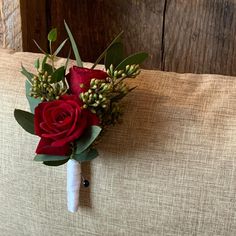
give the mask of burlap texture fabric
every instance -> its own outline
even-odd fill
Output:
[[[82,166],[84,176],[90,179],[91,185],[88,189],[81,188],[80,208],[77,214],[67,213],[66,200],[66,166],[48,167],[33,161],[34,151],[39,138],[27,133],[14,121],[13,112],[15,108],[29,110],[25,96],[24,85],[25,77],[19,73],[21,61],[27,69],[33,69],[33,61],[41,54],[23,53],[10,53],[1,49],[0,54],[0,179],[0,236],[58,236],[99,235],[103,236],[122,235],[132,236],[145,235],[177,235],[181,236],[200,235],[236,236],[236,78],[214,75],[177,74],[157,71],[143,71],[137,79],[130,81],[130,86],[138,85],[138,87],[128,95],[124,102],[126,107],[123,123],[109,128],[98,147],[100,157]],[[64,59],[59,59],[58,64],[62,63]]]

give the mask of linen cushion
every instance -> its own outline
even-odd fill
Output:
[[[48,167],[33,161],[34,153],[39,138],[27,133],[14,121],[13,112],[15,108],[29,110],[25,96],[24,85],[25,77],[19,73],[21,61],[28,70],[33,70],[33,63],[36,58],[42,58],[42,54],[16,53],[0,50],[0,130],[0,230],[2,236],[23,235],[41,236],[114,235],[222,235],[236,235],[236,86],[236,78],[217,75],[182,74],[143,70],[138,78],[130,81],[130,86],[139,86],[124,99],[126,108],[122,124],[109,128],[98,147],[100,156],[93,161],[82,165],[83,175],[91,181],[90,189],[81,188],[80,207],[78,213],[74,214],[67,212],[66,201],[66,166]],[[62,64],[65,59],[59,59],[57,65]]]

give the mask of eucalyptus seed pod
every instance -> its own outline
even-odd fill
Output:
[[[126,65],[125,70],[128,71],[129,71],[130,67],[130,65]]]
[[[113,74],[113,76],[115,79],[118,75],[118,71],[116,69]]]
[[[140,67],[139,64],[136,64],[135,67],[136,72]]]
[[[112,75],[113,73],[113,71],[114,67],[112,63],[109,68],[109,69],[111,73]]]
[[[94,100],[96,100],[98,96],[95,92],[93,95]]]
[[[118,73],[118,75],[121,75],[123,72],[123,70],[119,70]]]
[[[94,78],[92,78],[90,82],[90,86],[94,86],[95,84],[96,79]]]
[[[134,71],[134,65],[131,65],[128,71],[128,74],[132,74]]]
[[[134,74],[134,78],[135,77],[140,74],[141,70],[137,70]]]
[[[96,84],[91,87],[94,91],[95,90],[98,88]]]
[[[91,102],[93,98],[93,94],[89,94],[89,101]]]

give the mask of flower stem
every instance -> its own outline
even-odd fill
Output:
[[[54,71],[54,56],[52,50],[52,43],[50,40],[49,42],[50,56],[52,68],[53,73]]]

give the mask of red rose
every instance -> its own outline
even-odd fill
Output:
[[[97,79],[104,80],[108,77],[107,73],[101,70],[94,69],[80,68],[82,67],[72,66],[74,67],[70,68],[69,72],[66,77],[70,88],[71,94],[78,95],[80,95],[81,92],[86,92],[90,87],[90,83],[91,79],[95,78]]]
[[[40,103],[35,110],[34,127],[35,125],[35,134],[41,137],[41,139],[36,150],[36,154],[63,155],[69,155],[71,151],[70,148],[70,143],[79,138],[83,133],[86,128],[92,125],[98,125],[99,121],[96,115],[91,113],[89,110],[81,108],[81,103],[77,96],[73,95],[64,95],[58,100],[47,102]]]

